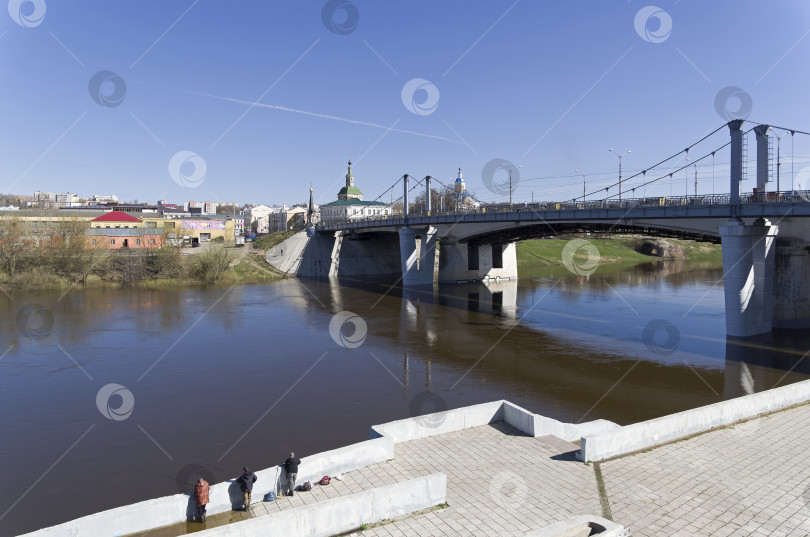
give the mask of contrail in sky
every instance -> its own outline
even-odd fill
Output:
[[[332,115],[313,112],[277,105],[267,104],[228,97],[199,92],[191,92],[197,95],[208,97],[230,102],[264,108],[291,112],[309,116],[333,120],[381,129],[389,131],[445,141],[457,144],[462,144],[461,141],[441,136],[421,133],[407,130],[392,128],[388,126],[366,121],[348,119]]]

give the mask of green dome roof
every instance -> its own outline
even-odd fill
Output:
[[[348,186],[350,187],[345,187],[341,188],[338,194],[340,195],[343,194],[362,196],[362,193],[359,188],[358,188],[354,186]]]

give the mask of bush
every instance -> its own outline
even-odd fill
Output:
[[[228,269],[230,264],[231,258],[228,251],[223,248],[210,248],[204,252],[191,256],[191,266],[189,272],[192,278],[196,279],[203,282],[213,282],[221,278]]]
[[[134,285],[144,280],[149,276],[148,264],[148,258],[150,254],[134,251],[124,253],[116,254],[112,259],[109,267],[114,279],[118,280],[124,285]]]
[[[166,246],[155,251],[150,259],[150,271],[158,275],[173,278],[182,276],[184,267],[183,258],[180,247]]]
[[[212,242],[220,244],[223,244],[225,241],[224,237],[220,236],[213,238]]]

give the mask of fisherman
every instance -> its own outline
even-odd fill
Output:
[[[285,461],[284,465],[287,478],[288,492],[289,497],[294,495],[295,483],[298,471],[298,468],[301,462],[300,459],[295,457],[295,453],[291,452],[289,458]]]
[[[240,484],[243,495],[243,510],[247,511],[250,505],[253,484],[257,481],[257,476],[246,467],[243,468],[243,473],[237,480]]]
[[[209,491],[210,485],[201,476],[194,488],[196,499],[196,503],[198,511],[198,517],[200,522],[205,523],[206,521],[206,506],[209,501]]]

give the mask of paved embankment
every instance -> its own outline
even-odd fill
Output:
[[[446,474],[446,505],[362,529],[363,536],[524,535],[578,515],[603,515],[628,529],[634,535],[646,536],[669,535],[810,535],[810,456],[805,449],[810,437],[810,404],[795,406],[634,453],[590,464],[577,461],[578,446],[553,434],[567,436],[616,430],[615,424],[595,422],[580,425],[562,424],[500,401],[373,427],[374,444],[394,441],[392,458],[384,458],[343,474],[343,480],[288,498],[253,505],[248,522],[207,530],[205,534],[258,535],[254,530],[272,532],[278,513],[309,512],[314,507],[362,493],[438,473]],[[154,530],[143,534],[162,537],[202,529],[201,525],[177,524],[175,530]],[[313,456],[313,461],[349,459],[341,452]],[[757,415],[751,403],[764,399],[755,395],[735,400]],[[361,444],[341,449],[358,450]]]

